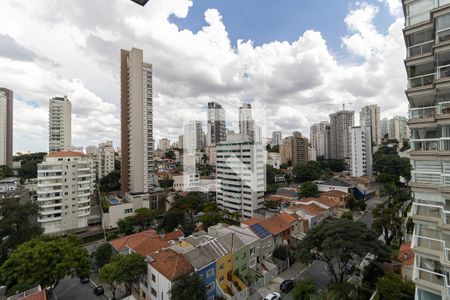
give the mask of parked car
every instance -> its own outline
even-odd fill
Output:
[[[101,295],[105,294],[104,293],[104,289],[103,286],[98,286],[94,288],[94,294],[98,296]]]
[[[281,299],[281,297],[279,293],[275,292],[269,294],[263,299],[266,300],[277,300]]]
[[[85,284],[85,283],[89,283],[90,282],[89,278],[80,278],[80,283]]]
[[[280,290],[285,293],[288,293],[294,288],[295,284],[294,280],[290,279],[286,279],[288,280],[284,280],[280,285]]]

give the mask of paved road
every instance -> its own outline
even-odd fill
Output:
[[[373,222],[373,215],[372,213],[374,208],[379,204],[387,200],[387,197],[383,197],[379,198],[378,197],[374,197],[366,201],[367,206],[366,210],[361,216],[358,220],[359,221],[367,225],[367,226],[370,230]]]
[[[101,296],[97,296],[93,294],[93,290],[94,286],[92,283],[81,284],[79,278],[66,277],[60,281],[55,290],[52,299],[55,300],[104,300],[108,298]]]

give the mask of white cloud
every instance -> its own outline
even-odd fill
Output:
[[[311,123],[328,119],[328,113],[340,108],[341,102],[352,102],[355,110],[369,103],[378,103],[389,115],[406,112],[407,102],[403,94],[405,79],[403,63],[404,48],[401,34],[402,22],[399,17],[391,26],[387,34],[382,35],[372,23],[380,7],[361,3],[344,20],[349,34],[342,38],[342,47],[352,55],[361,58],[360,63],[344,64],[337,61],[320,32],[308,30],[291,43],[276,41],[257,46],[250,41],[237,41],[237,47],[233,47],[219,11],[209,8],[204,15],[206,25],[198,32],[180,29],[168,20],[169,15],[185,18],[193,2],[188,0],[152,0],[144,9],[130,1],[114,0],[35,0],[23,1],[5,0],[0,11],[0,35],[9,35],[9,44],[22,50],[22,54],[28,54],[28,60],[0,57],[0,85],[13,89],[16,95],[15,116],[15,150],[39,150],[47,148],[47,103],[49,98],[67,94],[73,103],[73,139],[75,144],[84,146],[110,139],[119,142],[119,49],[137,47],[144,49],[145,60],[154,64],[154,127],[156,139],[167,137],[174,139],[182,132],[182,109],[187,108],[203,108],[209,100],[215,100],[230,108],[238,108],[241,100],[251,98],[255,107],[264,107],[269,110],[267,129],[282,129],[286,134],[298,129],[307,134]],[[32,60],[33,53],[44,54],[47,60]],[[385,0],[392,12],[396,11],[396,1]],[[31,143],[28,136],[33,136],[35,140]]]

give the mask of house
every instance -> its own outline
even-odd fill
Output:
[[[346,181],[336,178],[333,178],[326,181],[318,182],[317,183],[318,188],[319,192],[326,192],[332,190],[337,190],[343,192],[352,194],[352,191],[355,186],[356,185],[351,184]]]
[[[260,222],[259,224],[273,236],[274,240],[275,247],[277,247],[286,244],[284,243],[290,244],[291,232],[291,223],[285,220],[286,219],[282,217],[278,214],[271,217]]]
[[[324,197],[315,198],[311,197],[312,198],[305,198],[295,203],[302,205],[304,204],[309,205],[314,204],[324,209],[329,211],[329,215],[332,216],[336,216],[337,214],[337,209],[339,205],[339,203],[331,199]]]
[[[148,268],[147,269],[147,276],[141,278],[140,285],[140,297],[147,300],[167,300],[171,298],[169,293],[173,283],[182,276],[193,272],[193,268],[189,261],[182,255],[170,249],[164,249],[151,254],[146,259]]]
[[[402,263],[401,274],[402,278],[406,280],[412,280],[412,277],[414,265],[414,253],[411,247],[411,242],[409,242],[401,245],[399,251],[397,259],[399,261]]]
[[[295,188],[286,187],[282,188],[279,188],[274,195],[275,197],[282,198],[289,201],[296,200],[298,199],[298,190]]]
[[[199,275],[206,289],[207,295],[207,299],[216,299],[216,261],[218,254],[213,250],[209,248],[213,247],[206,244],[196,247],[192,248],[192,250],[184,254],[185,258],[190,262],[194,269],[194,272]],[[212,240],[208,242],[212,242]]]
[[[288,211],[294,213],[303,219],[307,221],[307,226],[308,231],[318,225],[325,219],[331,215],[330,211],[326,209],[321,207],[314,203],[309,204],[304,202],[303,204],[299,204],[288,207]]]
[[[16,294],[5,299],[8,300],[47,300],[46,291],[39,286],[36,287],[20,293],[16,293]]]
[[[29,199],[30,194],[29,190],[24,187],[24,186],[20,184],[20,178],[14,177],[8,177],[10,178],[6,178],[0,179],[0,199],[5,198],[9,199],[13,199],[21,203],[22,204],[26,203]]]
[[[337,190],[329,190],[331,191],[323,192],[320,195],[321,198],[327,198],[339,203],[339,207],[345,208],[349,195],[348,193]]]

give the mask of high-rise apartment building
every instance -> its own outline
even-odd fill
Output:
[[[82,153],[67,151],[61,152],[54,152],[47,155],[42,163],[38,164],[38,202],[40,206],[38,221],[41,225],[45,233],[64,233],[84,230],[88,225],[88,220],[90,213],[90,203],[93,191],[93,177],[94,179],[92,160]]]
[[[68,98],[65,96],[63,97],[55,97],[49,100],[49,152],[67,151],[71,145],[71,109],[72,105]]]
[[[0,165],[6,165],[12,168],[13,150],[13,91],[5,88],[0,88]]]
[[[308,140],[307,138],[302,136],[303,135],[299,132],[295,131],[294,133],[293,131],[292,142],[292,166],[294,167],[299,164],[303,163],[307,163],[308,159]]]
[[[327,120],[316,124],[313,124],[310,128],[310,143],[312,147],[316,153],[316,158],[321,156],[328,160],[330,154],[330,124]]]
[[[355,126],[350,128],[350,150],[351,154],[350,159],[350,169],[351,175],[356,177],[365,176],[373,176],[372,151],[372,145],[371,130],[370,126],[365,127],[359,126]]]
[[[216,200],[219,208],[232,212],[239,212],[243,218],[252,218],[254,211],[263,207],[264,200],[265,178],[265,152],[262,144],[252,142],[248,136],[239,134],[240,135],[229,135],[226,140],[216,145],[216,164],[218,185],[218,189],[216,195]]]
[[[239,132],[240,134],[249,136],[250,140],[253,141],[255,140],[255,122],[252,117],[252,109],[251,104],[245,104],[242,105],[239,109]]]
[[[345,159],[350,157],[349,130],[354,124],[354,111],[342,110],[335,113],[330,114],[330,159]]]
[[[408,124],[411,131],[411,149],[410,156],[412,167],[410,185],[414,199],[410,213],[414,222],[412,245],[415,254],[412,275],[416,288],[415,300],[436,299],[450,299],[450,165],[450,95],[450,52],[447,44],[450,39],[450,0],[402,0],[406,19],[404,33],[407,52],[405,62],[408,78],[406,93],[409,103],[409,119]],[[402,140],[402,134],[395,132],[396,138]]]
[[[131,51],[121,50],[121,149],[122,153],[121,168],[121,185],[123,194],[129,192],[134,194],[141,193],[147,193],[154,185],[153,130],[153,106],[152,83],[152,65],[148,63],[143,62],[143,51],[132,47]]]
[[[204,148],[204,136],[202,126],[202,122],[200,121],[193,121],[195,120],[187,122],[184,126],[183,143],[182,148],[187,150],[187,152],[191,151],[200,150]]]
[[[387,118],[383,118],[380,123],[381,138],[383,139],[386,135],[387,134],[388,136],[389,130],[389,120]]]
[[[158,149],[164,152],[168,150],[169,148],[170,150],[170,140],[167,138],[161,138],[159,142]]]
[[[209,102],[207,110],[207,140],[208,144],[206,146],[214,145],[222,141],[225,141],[226,134],[225,111],[219,103],[213,102]]]
[[[276,131],[272,132],[272,140],[271,144],[272,146],[281,145],[283,141],[282,138],[282,132],[280,131]]]
[[[360,112],[360,126],[363,128],[370,126],[371,127],[372,145],[375,146],[381,144],[381,132],[380,107],[377,105],[369,105],[362,108]]]
[[[287,164],[291,163],[292,165],[292,155],[293,157],[292,148],[293,138],[291,137],[288,137],[284,138],[283,142],[280,146],[279,151],[280,156],[280,160],[282,164]]]
[[[98,179],[100,179],[104,177],[114,171],[115,167],[115,152],[114,148],[113,143],[112,141],[108,141],[104,143],[100,143],[98,149],[98,157],[99,161],[98,170]]]
[[[401,116],[396,116],[389,120],[389,126],[388,133],[389,139],[395,139],[401,142],[404,140],[408,140],[409,138],[409,131],[406,118]]]

